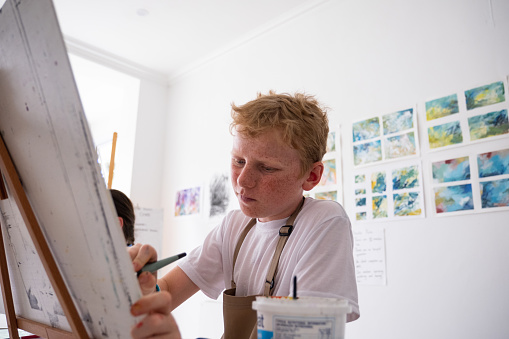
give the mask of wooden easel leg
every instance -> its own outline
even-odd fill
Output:
[[[19,339],[19,337],[17,329],[18,329],[14,307],[10,282],[9,277],[6,253],[3,238],[2,230],[0,228],[0,274],[2,294],[9,333],[9,338]],[[4,182],[2,173],[0,171],[0,200],[6,200],[8,197],[6,189]]]
[[[2,137],[0,137],[0,170],[4,175],[5,182],[9,190],[20,211],[26,226],[46,272],[65,314],[73,333],[76,338],[83,339],[89,338],[88,334],[80,317],[58,267],[43,233],[22,186],[17,172]],[[5,260],[5,248],[2,240],[2,255]],[[2,277],[4,272],[8,273],[6,264],[5,271],[2,267]],[[5,287],[2,280],[2,288]],[[11,293],[11,302],[12,300],[12,291]]]

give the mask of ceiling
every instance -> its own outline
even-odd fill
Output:
[[[67,43],[94,49],[96,53],[104,54],[146,69],[171,79],[182,74],[195,67],[282,23],[311,9],[324,1],[322,0],[147,0],[53,0],[63,35]]]

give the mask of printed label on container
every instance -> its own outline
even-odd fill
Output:
[[[335,317],[298,317],[278,316],[274,316],[273,325],[274,339],[310,338],[329,339],[335,338]]]

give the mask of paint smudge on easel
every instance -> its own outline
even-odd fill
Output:
[[[46,314],[52,327],[57,328],[58,328],[59,324],[59,320],[57,315],[55,314],[51,314],[50,312],[46,312]]]
[[[27,292],[27,295],[31,308],[37,310],[42,310],[39,305],[38,301],[34,294],[31,293],[31,288],[29,288]]]

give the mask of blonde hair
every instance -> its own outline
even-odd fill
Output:
[[[326,152],[327,138],[329,131],[327,113],[313,96],[302,93],[291,95],[286,93],[280,94],[271,91],[265,95],[258,93],[257,98],[238,107],[233,102],[231,114],[233,120],[230,126],[230,133],[236,131],[244,136],[255,137],[269,129],[276,128],[281,130],[283,139],[289,146],[297,150],[300,156],[301,168],[301,175],[303,175],[310,169],[312,164],[321,160]]]

